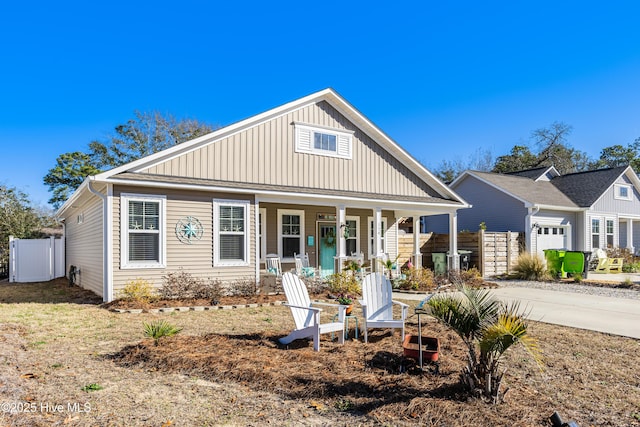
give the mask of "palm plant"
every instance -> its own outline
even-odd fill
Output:
[[[428,301],[432,315],[459,335],[468,349],[468,362],[461,375],[462,382],[471,390],[490,399],[497,404],[504,396],[500,391],[503,376],[507,369],[500,371],[501,358],[507,350],[517,344],[521,344],[526,351],[530,353],[536,363],[541,367],[542,363],[541,353],[536,340],[527,333],[527,325],[525,314],[520,312],[518,303],[506,305],[494,298],[489,291],[464,286],[459,287],[460,295],[435,296]]]
[[[165,320],[159,320],[147,323],[143,321],[144,335],[147,337],[154,339],[154,345],[158,345],[160,338],[165,337],[169,337],[175,335],[183,329],[175,326],[171,324]]]

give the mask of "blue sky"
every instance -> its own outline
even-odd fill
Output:
[[[0,146],[3,160],[0,167],[0,182],[28,192],[35,204],[45,204],[50,195],[41,180],[61,153],[85,149],[92,139],[107,139],[114,127],[133,117],[134,110],[164,112],[180,118],[192,118],[224,126],[327,87],[332,87],[425,165],[435,167],[444,159],[466,159],[480,148],[491,150],[494,156],[506,154],[514,144],[528,142],[531,131],[560,120],[574,127],[569,143],[595,157],[604,146],[630,143],[640,135],[640,34],[637,30],[640,3],[629,1],[591,2],[587,1],[401,2],[350,1],[292,2],[128,1],[103,2],[11,2],[0,7]]]

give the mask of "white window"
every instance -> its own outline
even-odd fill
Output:
[[[606,222],[606,236],[607,248],[613,248],[614,246],[614,221],[612,220],[607,219]]]
[[[624,200],[632,200],[632,190],[630,185],[616,184],[614,187],[615,194],[615,198],[617,199]]]
[[[249,201],[239,201],[220,199],[213,200],[214,206],[214,266],[241,266],[249,264]]]
[[[373,253],[373,251],[375,236],[374,221],[372,217],[368,217],[368,233],[369,237],[368,242],[368,248],[369,258],[373,258],[376,254]],[[385,236],[387,228],[387,217],[381,218],[381,223],[380,227],[381,231],[381,252],[386,253],[387,251],[386,240]]]
[[[294,254],[299,254],[303,253],[304,248],[304,211],[300,210],[288,210],[278,209],[278,252],[283,261],[293,262],[294,258]]]
[[[166,197],[134,194],[121,194],[121,268],[163,268],[165,264],[166,245],[165,240],[165,215]]]
[[[592,249],[600,248],[600,220],[595,218],[593,218],[591,222]]]
[[[346,254],[349,255],[355,254],[359,254],[360,250],[359,233],[359,217],[354,217],[346,216],[346,227],[342,234],[345,236],[346,242]]]
[[[353,133],[348,131],[320,127],[316,127],[303,124],[295,123],[295,151],[301,153],[306,153],[351,159],[352,153],[352,145]]]

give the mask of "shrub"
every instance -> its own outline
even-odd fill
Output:
[[[151,284],[146,280],[139,278],[127,281],[123,289],[119,291],[118,296],[120,299],[139,302],[147,302],[155,299],[157,295]]]
[[[450,282],[457,286],[466,285],[472,287],[478,287],[482,285],[484,281],[480,272],[477,268],[474,267],[467,270],[456,270],[448,272],[448,277]]]
[[[301,279],[305,284],[310,294],[321,294],[327,291],[329,285],[319,278],[311,277],[301,277]]]
[[[154,345],[158,346],[159,339],[163,337],[169,337],[175,335],[180,332],[183,328],[178,328],[164,320],[160,320],[147,323],[143,323],[144,331],[144,336],[154,339]]]
[[[213,302],[219,300],[223,292],[223,287],[221,282],[216,279],[211,279],[207,280],[195,277],[191,274],[181,269],[177,272],[171,272],[162,278],[164,283],[158,292],[161,298],[168,299],[206,299]]]
[[[342,294],[361,295],[361,288],[356,276],[352,271],[341,271],[343,272],[336,273],[332,275],[327,279],[329,292],[337,294]]]
[[[258,292],[258,286],[255,280],[249,279],[238,279],[232,283],[230,291],[232,295],[237,296],[244,296],[242,297],[255,296]]]
[[[420,268],[412,267],[405,270],[405,279],[398,281],[399,289],[429,291],[434,290],[436,286],[432,270],[425,268]]]
[[[623,272],[628,273],[635,273],[640,272],[640,262],[635,261],[637,262],[624,263],[623,266]]]
[[[514,270],[514,277],[520,279],[541,281],[550,279],[550,275],[546,267],[544,260],[539,256],[530,254],[525,252],[518,257]]]

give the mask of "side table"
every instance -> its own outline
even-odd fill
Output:
[[[359,335],[359,327],[358,318],[356,315],[350,314],[352,315],[345,315],[345,325],[344,338],[347,339],[349,338],[349,325],[350,319],[354,319],[355,321],[355,334],[354,332],[355,339],[358,339]],[[339,314],[335,314],[333,317],[332,321],[337,323]],[[332,341],[334,337],[334,336],[332,331],[331,336]]]

